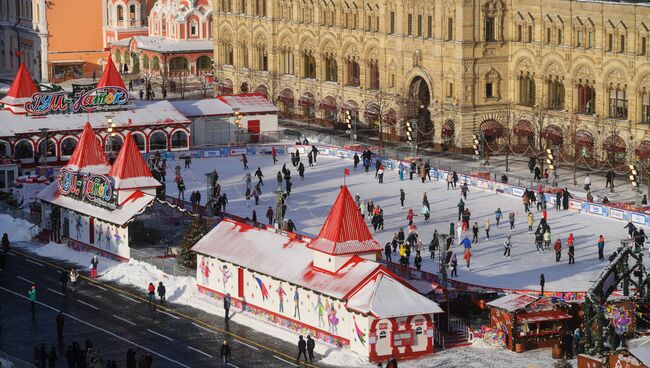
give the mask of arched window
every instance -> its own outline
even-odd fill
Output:
[[[183,131],[179,130],[172,134],[171,141],[172,149],[180,149],[187,148],[188,146],[187,134]]]
[[[374,90],[378,90],[380,81],[379,83],[380,74],[378,62],[377,60],[371,60],[368,66],[369,68],[369,74],[368,89]]]
[[[108,136],[106,139],[105,151],[108,152],[119,152],[123,144],[123,140],[121,136],[116,134],[112,136]],[[111,146],[110,148],[108,143],[110,139],[112,143],[112,148]],[[111,148],[110,150],[108,149]]]
[[[190,24],[190,35],[193,36],[198,36],[198,22],[197,24],[196,20],[192,20]]]
[[[338,82],[338,68],[336,59],[334,55],[330,54],[328,54],[325,58],[325,80],[328,81],[334,82]]]
[[[358,87],[360,84],[360,68],[358,62],[354,59],[349,57],[346,61],[347,81],[346,85],[350,86],[354,86]]]
[[[577,88],[578,97],[578,101],[577,112],[585,114],[595,114],[595,90],[592,86],[585,84],[579,84]]]
[[[622,119],[626,119],[628,115],[628,98],[625,87],[614,86],[610,86],[609,93],[609,115],[611,118]]]
[[[303,76],[304,78],[315,79],[316,77],[316,62],[312,52],[308,51],[307,51],[303,53]]]
[[[129,18],[131,21],[135,21],[136,19],[136,6],[133,4],[129,6]]]
[[[519,104],[525,106],[531,106],[535,104],[535,82],[531,75],[527,73],[524,76],[523,72],[519,79]]]
[[[146,150],[145,143],[145,138],[143,134],[139,133],[132,133],[132,137],[139,151],[143,152]]]
[[[170,71],[174,72],[183,71],[188,71],[189,69],[189,64],[188,60],[184,57],[176,57],[171,60],[169,65]]]
[[[50,161],[54,161],[57,159],[56,154],[57,156],[57,151],[56,142],[52,139],[48,139],[47,144],[47,160]],[[45,148],[45,141],[41,140],[38,145],[38,156],[41,157],[43,156],[43,151]]]
[[[118,5],[117,8],[117,20],[119,21],[123,21],[124,19],[124,9],[122,5]]]
[[[281,68],[282,74],[294,75],[294,59],[293,52],[290,46],[283,46],[281,49],[281,61],[282,63]]]
[[[155,150],[166,150],[167,148],[167,137],[165,133],[161,131],[156,131],[151,134],[149,138],[149,149],[150,151]]]
[[[153,57],[152,60],[152,69],[156,71],[160,70],[160,62],[158,57]]]
[[[144,55],[143,58],[143,62],[142,62],[144,70],[149,70],[150,66],[149,57],[146,55]]]
[[[33,159],[34,157],[34,151],[33,144],[30,142],[26,140],[20,140],[15,146],[15,154],[17,158],[22,160],[29,159]]]
[[[77,139],[72,137],[68,137],[64,139],[63,140],[61,144],[61,152],[62,156],[71,156],[73,153],[78,143]]]
[[[645,89],[643,89],[640,97],[641,101],[641,122],[645,124],[646,124],[650,123],[650,93]]]
[[[212,59],[208,56],[202,56],[198,58],[196,63],[198,71],[202,71],[207,72],[212,70]]]
[[[4,141],[0,141],[0,157],[10,157],[11,155],[11,148],[9,143]]]
[[[548,108],[552,110],[560,110],[564,109],[564,100],[565,94],[563,82],[556,78],[550,78],[547,83]]]

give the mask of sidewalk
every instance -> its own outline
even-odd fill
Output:
[[[431,150],[420,150],[419,156],[430,161],[431,165],[435,167],[453,170],[463,173],[468,172],[490,172],[492,179],[498,181],[503,173],[507,175],[510,183],[530,188],[536,188],[539,182],[533,180],[533,176],[528,168],[529,157],[520,155],[510,155],[508,162],[509,172],[505,173],[505,155],[490,157],[488,166],[482,167],[471,155],[467,155],[445,152],[435,152]],[[610,192],[610,188],[605,188],[606,181],[604,172],[594,172],[582,167],[577,167],[576,172],[577,185],[573,186],[573,170],[571,166],[560,164],[558,170],[558,187],[566,187],[575,199],[586,199],[586,192],[583,188],[585,178],[588,173],[591,178],[591,191],[595,202],[600,202],[606,195],[611,202],[639,202],[647,187],[645,181],[640,186],[643,193],[638,195],[633,191],[628,175],[617,174],[614,180],[615,188],[614,192]],[[280,128],[289,128],[298,129],[307,136],[308,140],[325,144],[346,145],[349,141],[349,135],[342,131],[337,135],[332,134],[334,130],[310,124],[307,132],[308,125],[306,122],[294,120],[279,119]],[[411,148],[408,144],[393,142],[384,142],[384,147],[388,155],[400,158],[411,156]],[[357,143],[377,146],[379,142],[376,137],[358,134]],[[550,186],[554,180],[550,177],[549,184],[542,180],[542,186]]]

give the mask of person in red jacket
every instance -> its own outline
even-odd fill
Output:
[[[273,164],[277,163],[277,157],[276,159],[277,154],[276,150],[274,146],[272,146],[272,152],[271,152],[273,160]]]
[[[554,246],[554,248],[556,256],[556,262],[560,262],[561,258],[561,250],[562,248],[561,239],[558,238],[555,243]]]
[[[156,289],[153,283],[150,283],[147,290],[148,294],[149,302],[151,304],[155,298],[155,295]]]
[[[412,224],[414,216],[413,211],[412,209],[409,209],[407,216],[407,220],[409,221],[409,225]]]

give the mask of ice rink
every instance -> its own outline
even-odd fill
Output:
[[[384,184],[379,184],[374,175],[374,164],[366,176],[361,165],[355,172],[351,160],[320,156],[314,168],[308,168],[306,155],[300,155],[306,170],[304,181],[300,179],[288,156],[281,156],[278,164],[273,165],[271,156],[248,156],[251,175],[260,166],[265,177],[260,205],[248,207],[244,196],[246,185],[243,179],[245,171],[239,157],[194,159],[190,169],[182,169],[181,174],[186,185],[185,199],[189,200],[190,193],[195,190],[201,191],[202,204],[206,204],[206,173],[217,169],[220,183],[229,200],[226,211],[242,217],[250,217],[254,208],[259,222],[266,222],[265,213],[269,206],[276,207],[272,191],[277,188],[276,175],[284,162],[291,171],[293,186],[289,199],[286,218],[294,220],[298,232],[310,236],[317,235],[342,184],[344,168],[350,169],[351,173],[346,180],[351,193],[360,195],[365,204],[369,199],[384,209],[384,230],[373,234],[383,246],[401,226],[406,231],[408,209],[412,208],[416,215],[414,222],[425,245],[422,270],[437,272],[437,262],[429,259],[428,244],[435,228],[440,233],[448,233],[450,222],[457,223],[457,204],[460,198],[460,190],[447,190],[445,182],[429,181],[423,184],[419,179],[400,181],[397,172],[388,169],[384,176]],[[523,205],[520,198],[487,192],[471,187],[466,204],[472,214],[470,225],[477,221],[480,229],[478,245],[473,245],[470,271],[466,269],[461,246],[454,244],[453,249],[458,258],[458,280],[476,285],[504,288],[539,290],[539,275],[544,272],[546,283],[545,291],[586,291],[605,265],[604,261],[598,261],[596,244],[599,234],[606,238],[605,257],[610,255],[627,235],[623,222],[570,211],[557,212],[549,207],[548,216],[553,242],[559,237],[563,245],[561,262],[556,263],[554,250],[538,254],[534,244],[534,235],[528,233]],[[510,233],[507,217],[514,210],[516,214],[516,228],[512,235],[512,258],[503,258],[503,245],[506,235]],[[184,166],[182,162],[175,161],[168,164],[167,194],[177,196],[177,188],[173,180],[173,167],[177,164]],[[576,263],[569,266],[566,243],[569,233],[574,233]],[[431,218],[427,221],[419,215],[425,191],[431,207]],[[505,215],[500,227],[496,227],[494,213],[499,206]],[[486,240],[484,228],[486,217],[492,224],[490,240]],[[406,192],[405,209],[400,209],[399,196],[400,188]],[[536,227],[542,214],[533,209]],[[371,230],[370,219],[365,217]]]

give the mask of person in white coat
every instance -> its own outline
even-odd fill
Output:
[[[587,174],[584,180],[584,190],[589,192],[591,183],[591,179],[589,175],[590,174]]]
[[[459,245],[463,238],[462,235],[462,224],[463,223],[459,222],[457,228],[457,238],[459,242]]]

